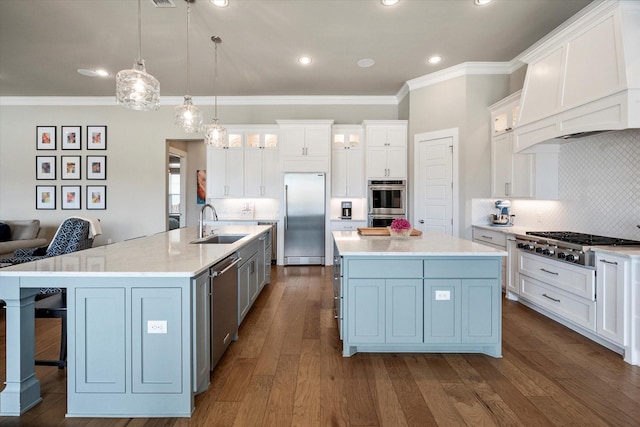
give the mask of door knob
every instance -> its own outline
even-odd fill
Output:
[[[419,220],[420,225],[421,224],[424,224],[424,220],[420,219],[422,220]]]

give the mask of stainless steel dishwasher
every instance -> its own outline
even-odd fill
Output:
[[[242,259],[234,255],[229,257],[218,263],[211,268],[211,359],[210,369],[213,370],[232,340],[237,340],[238,324],[238,270],[237,265]]]

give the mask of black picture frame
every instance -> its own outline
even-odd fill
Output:
[[[77,156],[61,156],[61,180],[81,180],[81,156]]]
[[[62,185],[61,188],[61,208],[64,210],[77,210],[81,209],[81,185],[66,186]]]
[[[107,196],[107,187],[104,185],[99,185],[95,186],[91,185],[86,185],[86,210],[106,210],[107,202],[106,198]]]
[[[36,180],[56,180],[56,156],[36,156]]]
[[[36,210],[56,210],[56,186],[50,185],[45,186],[37,185],[36,188]]]
[[[106,150],[107,146],[107,126],[101,125],[88,125],[86,128],[86,140],[87,138],[86,149],[89,150]]]
[[[56,126],[36,126],[36,150],[56,150]]]
[[[64,150],[81,150],[82,146],[81,126],[61,126],[61,148]]]
[[[106,166],[107,156],[86,156],[86,180],[106,180]]]

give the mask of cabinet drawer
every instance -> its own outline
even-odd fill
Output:
[[[574,266],[560,262],[548,260],[542,257],[519,251],[519,271],[529,276],[550,284],[572,294],[595,301],[595,271],[587,268]]]
[[[346,220],[342,221],[331,221],[331,231],[356,231],[360,227],[367,227],[367,221],[353,221]]]
[[[596,302],[589,299],[577,297],[548,284],[520,273],[519,277],[520,285],[520,297],[527,299],[562,317],[590,330],[595,331],[596,325]]]
[[[407,260],[397,259],[385,261],[378,259],[370,260],[348,260],[346,268],[347,270],[346,275],[351,278],[357,277],[360,278],[423,278],[423,261],[418,259],[411,259]]]
[[[501,247],[502,249],[506,249],[507,234],[503,233],[503,232],[484,229],[482,228],[477,228],[473,227],[473,240],[482,243],[489,243]]]
[[[473,278],[496,278],[500,277],[502,269],[502,257],[497,257],[490,259],[477,257],[476,259],[470,257],[465,259],[428,259],[424,260],[424,265],[425,277],[430,278],[456,278],[460,279]]]

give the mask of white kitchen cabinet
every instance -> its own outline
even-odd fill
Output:
[[[291,120],[278,120],[280,131],[280,164],[282,172],[329,172],[330,163],[331,127],[333,120],[313,120],[309,121]]]
[[[278,133],[277,128],[262,130],[259,129],[245,132],[244,167],[244,197],[262,197],[277,198],[279,194],[279,181],[280,177],[278,143]]]
[[[229,141],[227,146],[221,147],[207,147],[207,198],[243,197],[244,193],[244,177],[242,172],[243,160],[242,134],[233,133],[229,133]]]
[[[382,120],[368,120],[363,122],[364,124],[366,145],[366,173],[367,179],[407,179],[407,121],[403,120],[394,120],[390,121]]]
[[[333,125],[332,146],[332,197],[348,197],[361,198],[365,197],[365,184],[363,138],[362,126]]]
[[[597,334],[610,341],[621,346],[625,345],[624,339],[625,329],[625,300],[631,296],[625,294],[625,284],[630,281],[630,262],[629,258],[600,253],[596,253],[596,314],[596,330]]]
[[[517,241],[513,235],[507,235],[507,248],[508,256],[506,261],[507,263],[507,271],[506,294],[507,298],[513,300],[517,300],[520,292],[519,283],[519,273],[518,264],[519,260],[518,255]]]
[[[491,147],[491,189],[492,197],[502,197],[548,199],[558,199],[558,145],[535,147],[530,151],[521,153],[514,152],[514,137],[513,128],[517,123],[520,96],[520,92],[517,92],[490,106],[492,124]]]
[[[256,240],[248,244],[237,253],[241,259],[238,265],[238,324],[239,326],[249,311],[260,290],[258,272],[258,257],[259,247],[263,242]]]

